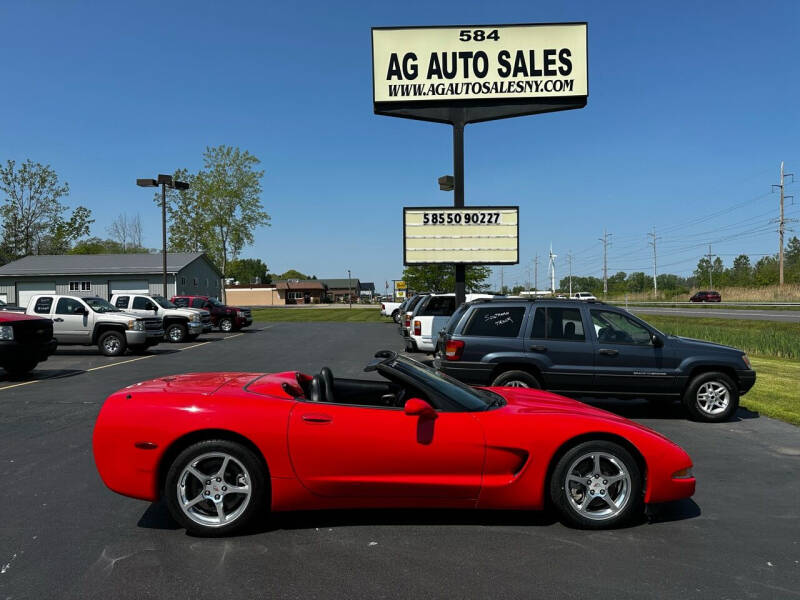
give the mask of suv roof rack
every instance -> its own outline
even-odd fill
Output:
[[[492,298],[478,298],[465,303],[471,305],[475,304],[497,302],[540,302],[544,301],[555,302],[584,303],[599,304],[606,304],[602,301],[598,300],[582,300],[570,298],[533,297],[529,298],[515,297],[496,297]]]

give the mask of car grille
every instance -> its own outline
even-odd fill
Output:
[[[163,329],[163,323],[162,319],[148,318],[149,319],[144,319],[145,323],[145,329],[149,331],[155,331]]]
[[[14,337],[17,342],[24,344],[33,344],[47,342],[53,338],[53,325],[52,321],[42,319],[31,321],[20,321],[13,324],[14,333]]]

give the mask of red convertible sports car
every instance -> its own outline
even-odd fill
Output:
[[[542,509],[550,502],[568,524],[585,528],[614,527],[642,513],[644,503],[658,503],[690,497],[696,488],[688,454],[662,435],[619,416],[544,391],[519,388],[472,388],[412,359],[382,350],[364,370],[378,372],[385,380],[337,379],[327,367],[314,377],[297,372],[192,374],[166,377],[129,386],[110,396],[101,410],[94,431],[94,455],[99,473],[108,487],[121,494],[153,502],[163,496],[173,517],[195,535],[221,536],[241,529],[270,511],[346,508],[441,507],[495,509]]]

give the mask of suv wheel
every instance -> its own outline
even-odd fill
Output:
[[[167,338],[170,342],[177,343],[183,342],[187,336],[187,330],[186,326],[180,323],[174,323],[169,325],[166,331]]]
[[[502,373],[492,382],[492,386],[499,387],[517,387],[537,389],[542,389],[541,384],[535,376],[525,371],[515,370],[511,370]]]
[[[118,356],[125,353],[127,346],[124,333],[117,331],[108,331],[102,334],[101,334],[98,340],[98,347],[101,353],[107,356]]]
[[[231,332],[233,329],[233,321],[229,318],[222,318],[219,323],[220,330],[223,332]]]
[[[401,323],[400,322],[400,314],[399,310],[394,310],[391,316],[392,316],[393,321],[397,324]]]
[[[699,375],[692,379],[685,392],[683,401],[691,417],[695,420],[707,422],[720,422],[728,420],[737,410],[739,402],[739,396],[738,389],[734,381],[726,374],[719,372],[707,372]]]

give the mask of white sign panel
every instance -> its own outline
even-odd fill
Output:
[[[435,102],[461,100],[544,99],[588,95],[587,23],[461,26],[402,28],[376,28],[372,29],[374,102]]]
[[[476,206],[467,208],[439,207],[404,207],[404,265],[446,263],[477,264],[517,264],[519,260],[518,234],[519,230],[519,207],[507,207]]]

